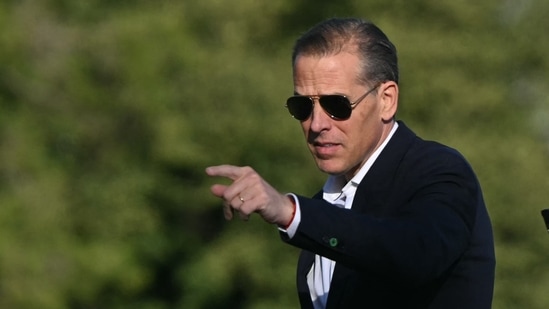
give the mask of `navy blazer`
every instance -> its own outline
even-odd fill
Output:
[[[303,249],[297,267],[297,285],[301,308],[313,308],[306,277],[313,263],[315,254],[319,254],[337,262],[334,272],[327,301],[327,309],[340,308],[376,308],[485,309],[491,308],[494,282],[495,258],[491,223],[484,203],[480,186],[472,169],[465,159],[455,150],[435,142],[421,140],[400,121],[399,127],[358,187],[351,209],[341,209],[322,200],[322,191],[312,198],[298,196],[301,213],[301,221],[295,235],[289,240],[286,234],[281,233],[283,241]]]

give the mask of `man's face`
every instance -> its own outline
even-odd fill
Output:
[[[388,111],[386,101],[383,93],[385,88],[380,86],[356,105],[348,120],[334,120],[324,111],[316,99],[311,116],[305,120],[301,124],[307,143],[319,169],[326,173],[334,175],[345,175],[348,180],[352,178],[388,134],[392,126],[392,117],[397,109]],[[352,102],[356,100],[370,89],[377,85],[367,85],[358,81],[360,66],[359,58],[351,53],[343,52],[336,55],[323,57],[309,56],[300,56],[296,59],[294,67],[294,90],[296,94],[309,96],[333,94],[344,95]]]

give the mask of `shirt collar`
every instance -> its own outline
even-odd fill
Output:
[[[355,190],[358,185],[362,180],[371,167],[394,134],[398,127],[398,123],[394,121],[394,125],[388,135],[383,142],[372,154],[365,163],[350,181],[348,182],[345,181],[345,175],[340,175],[336,176],[330,175],[326,181],[323,187],[324,197],[327,201],[335,201],[343,192],[347,192],[349,190]]]

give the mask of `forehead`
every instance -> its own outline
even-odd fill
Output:
[[[340,91],[347,90],[351,87],[358,84],[358,80],[360,69],[360,63],[358,57],[351,53],[343,52],[335,55],[325,56],[301,56],[297,57],[294,66],[294,85],[296,92],[301,93],[304,91],[311,94],[311,91],[315,91],[315,93],[325,92],[330,90],[339,89]]]

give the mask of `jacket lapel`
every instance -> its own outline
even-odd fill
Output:
[[[391,139],[359,185],[353,201],[352,209],[362,213],[367,213],[375,215],[383,212],[384,205],[386,205],[391,193],[389,189],[396,176],[400,163],[416,137],[416,135],[401,122],[399,121],[399,127]]]
[[[359,185],[353,201],[352,210],[354,211],[376,215],[384,211],[384,206],[390,198],[390,194],[389,188],[394,179],[399,165],[416,136],[413,132],[406,127],[403,122],[399,122],[399,127],[385,148],[372,166]],[[326,308],[341,308],[347,290],[347,285],[352,284],[353,280],[349,279],[357,273],[353,270],[336,263]]]
[[[315,254],[308,251],[302,250],[298,261],[297,272],[297,287],[300,304],[302,309],[313,309],[313,306],[307,281],[307,275],[311,268],[314,262]]]
[[[399,122],[399,127],[385,148],[359,185],[353,201],[352,210],[363,213],[378,214],[383,211],[384,206],[390,193],[387,189],[394,178],[400,162],[409,148],[409,146],[414,140],[415,134],[401,122]],[[307,275],[313,265],[315,254],[311,252],[303,250],[298,261],[297,274],[297,285],[301,308],[313,309],[309,288],[307,282]],[[327,302],[327,309],[332,308],[340,308],[341,303],[345,297],[346,286],[353,281],[348,279],[356,272],[338,264],[336,264],[330,288],[330,292]],[[317,198],[322,199],[322,192],[318,192],[313,198]]]

